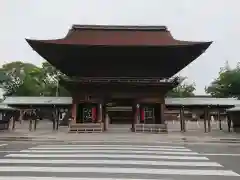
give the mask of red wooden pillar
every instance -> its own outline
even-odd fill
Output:
[[[141,107],[140,110],[140,119],[141,123],[145,123],[145,114],[144,107]]]
[[[92,119],[93,123],[97,122],[97,108],[95,106],[91,108],[93,109],[91,110],[92,112]]]

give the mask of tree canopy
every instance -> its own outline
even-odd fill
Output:
[[[22,96],[54,96],[58,95],[63,96],[68,96],[69,94],[65,89],[58,84],[59,78],[62,74],[47,62],[42,63],[42,67],[38,67],[32,64],[28,63],[24,63],[20,61],[16,61],[18,62],[13,62],[4,64],[0,70],[0,78],[1,88],[5,91],[5,95]]]
[[[185,81],[188,78],[184,77],[180,77],[181,80],[182,78],[181,82],[178,86],[167,93],[167,97],[191,97],[196,95],[194,93],[195,89],[195,85],[194,83],[190,83],[190,84]]]
[[[70,96],[69,92],[62,87],[59,83],[59,78],[64,75],[53,66],[46,61],[42,63],[41,68],[35,65],[30,63],[26,63],[19,61],[15,61],[17,62],[13,62],[5,64],[0,69],[0,80],[1,88],[5,91],[5,95],[20,96]],[[194,96],[195,86],[194,84],[188,84],[183,82],[177,87],[170,91],[167,95],[169,97],[189,97]],[[187,78],[181,78],[183,81]]]
[[[240,98],[240,64],[239,64],[234,68],[230,68],[230,67],[226,61],[225,67],[221,68],[218,76],[209,86],[205,88],[206,93],[207,93],[215,97],[233,97]]]

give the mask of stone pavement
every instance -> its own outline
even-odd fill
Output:
[[[60,129],[58,132],[39,130],[35,132],[22,131],[20,132],[17,130],[13,132],[2,132],[0,137],[0,141],[6,140],[13,141],[27,141],[31,140],[46,141],[50,141],[54,140],[59,141],[113,141],[127,141],[140,142],[144,140],[148,142],[186,142],[184,143],[191,142],[207,142],[236,143],[240,143],[240,138],[239,134],[222,132],[216,133],[217,132],[211,133],[199,133],[195,132],[183,133],[172,132],[167,134],[162,134],[140,133],[134,133],[130,132],[120,133],[86,133],[82,134],[68,133]]]
[[[101,140],[134,141],[140,141],[144,140],[153,142],[154,141],[162,142],[166,141],[175,142],[212,142],[217,141],[225,143],[240,143],[240,134],[232,133],[234,132],[229,133],[225,131],[216,130],[209,133],[204,133],[202,130],[198,131],[188,131],[183,133],[176,131],[165,134],[140,133],[135,133],[129,132],[125,128],[125,131],[121,132],[115,132],[113,131],[101,133],[92,133],[82,134],[68,133],[67,127],[60,127],[58,131],[52,131],[52,123],[48,121],[42,121],[38,123],[37,130],[30,132],[28,129],[28,123],[18,124],[17,123],[15,131],[10,131],[0,132],[0,141],[7,140],[12,141],[16,140],[20,141],[37,140],[48,140],[71,141],[96,141]]]

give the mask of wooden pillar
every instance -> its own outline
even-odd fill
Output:
[[[180,126],[180,130],[182,133],[182,128],[183,130],[182,125],[182,108],[180,108],[179,113]]]
[[[184,112],[184,106],[182,106],[182,113],[183,119],[182,120],[183,126],[182,124],[183,130],[183,132],[186,132],[186,126]]]
[[[102,105],[100,102],[98,105],[98,111],[97,109],[98,115],[97,122],[102,123],[103,122],[102,115]]]
[[[25,110],[21,109],[20,108],[19,114],[20,112],[19,121],[21,125],[23,122],[23,118]]]
[[[211,132],[211,122],[210,111],[210,107],[208,105],[207,112],[207,116],[208,120],[207,118],[208,122],[208,132]]]
[[[185,125],[184,120],[185,122],[184,117],[184,109],[182,106],[180,109],[180,124],[181,132],[185,132],[185,126],[184,128]]]
[[[110,122],[106,121],[106,112],[107,114],[106,109],[106,105],[104,102],[102,105],[102,119],[104,124],[103,125],[103,130],[106,131],[107,131],[108,123]]]
[[[135,119],[136,117],[135,121],[135,125],[136,123],[139,124],[140,122],[140,104],[137,104],[136,107],[136,116]]]
[[[218,109],[217,114],[217,119],[219,123],[219,129],[222,130],[222,126],[220,114],[220,109]]]
[[[156,103],[154,106],[154,123],[157,124],[162,124],[162,111],[161,113],[162,109],[161,104],[160,103]]]
[[[16,113],[14,110],[14,112],[12,111],[10,112],[13,119],[12,130],[15,130],[16,124],[16,116],[17,118]]]
[[[52,113],[53,119],[53,130],[55,131],[56,130],[57,116],[56,111],[56,107],[54,104]],[[33,123],[33,120],[31,117],[32,121]]]
[[[204,108],[204,132],[207,133],[207,123],[206,123],[208,115],[207,114],[207,108]]]
[[[140,106],[141,105],[134,103],[132,107],[133,117],[132,125],[131,130],[133,132],[135,132],[135,124],[138,124],[139,122],[139,118],[140,108],[139,110]]]
[[[228,132],[231,132],[231,118],[229,114],[227,114],[227,120],[228,128]]]
[[[56,108],[56,119],[57,117],[56,122],[56,130],[60,129],[59,128],[59,108]],[[35,119],[35,121],[36,121],[36,120]]]
[[[32,131],[32,119],[29,119],[29,131]],[[53,131],[54,129],[54,123],[53,125]]]
[[[131,124],[131,131],[134,132],[135,132],[135,124],[136,122],[137,110],[135,102],[132,106],[132,119],[133,117]]]
[[[78,104],[74,103],[72,105],[72,122],[70,123],[76,123],[77,109],[77,105]]]
[[[15,130],[16,122],[15,117],[14,116],[10,117],[12,118],[12,123],[13,121],[12,126],[12,130]]]
[[[165,104],[161,103],[163,104],[160,104],[160,120],[161,124],[164,124],[165,122],[164,112],[165,108]]]

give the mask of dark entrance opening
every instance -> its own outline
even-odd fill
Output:
[[[119,106],[115,107],[109,107],[108,109],[108,113],[110,120],[109,124],[132,124],[133,119],[134,117],[132,109],[132,107],[124,107]]]
[[[77,112],[76,123],[90,123],[95,122],[96,118],[97,108],[97,104],[89,103],[81,103],[77,105]]]
[[[110,105],[107,109],[109,118],[110,118],[109,124],[132,124],[134,120],[134,116],[132,107],[133,103],[132,104],[133,100],[129,98],[120,98],[122,99],[117,98],[113,98],[109,103]]]

